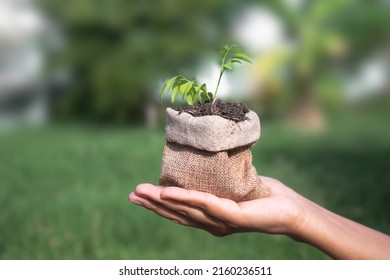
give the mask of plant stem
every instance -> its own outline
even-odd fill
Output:
[[[217,85],[214,93],[212,105],[214,105],[215,102],[217,98],[217,94],[221,79],[223,74],[225,70],[224,64],[228,53],[229,53],[230,49],[230,46],[226,51],[223,57],[222,58],[221,64],[221,68],[219,77]]]
[[[221,69],[218,81],[214,95],[213,101],[212,104],[214,104],[214,103],[217,98],[217,93],[221,79],[225,69],[222,67],[222,69]]]

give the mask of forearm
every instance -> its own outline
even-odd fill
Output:
[[[302,241],[311,245],[319,249],[333,258],[338,259],[390,259],[390,236],[379,232],[340,216],[325,209],[307,200],[306,218],[302,220],[302,224],[296,229],[293,235]]]

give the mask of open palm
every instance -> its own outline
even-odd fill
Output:
[[[231,200],[217,197],[212,194],[184,189],[176,187],[164,187],[154,186],[150,184],[141,184],[136,187],[135,191],[130,194],[129,200],[150,210],[163,217],[180,224],[205,230],[216,236],[222,236],[238,232],[259,231],[269,233],[279,233],[288,234],[292,232],[294,227],[299,227],[300,218],[300,201],[305,199],[277,180],[266,177],[261,177],[261,180],[271,189],[271,197],[242,202],[235,202]]]

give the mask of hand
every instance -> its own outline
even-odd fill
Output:
[[[267,177],[260,177],[264,184],[270,188],[271,192],[271,197],[237,203],[231,200],[220,198],[208,193],[182,189],[177,187],[160,187],[149,184],[141,184],[136,187],[135,191],[129,195],[129,200],[135,204],[140,205],[154,212],[159,215],[176,223],[205,230],[216,236],[223,236],[234,233],[255,231],[258,232],[287,234],[294,238],[296,232],[304,221],[304,211],[307,200],[277,180]]]
[[[187,190],[175,187],[159,187],[148,184],[141,184],[137,186],[135,191],[129,195],[129,200],[150,210],[163,217],[180,224],[205,230],[216,236],[224,236],[232,233],[253,231],[260,232],[285,234],[296,240],[302,241],[315,247],[334,258],[341,259],[390,259],[390,236],[372,229],[331,212],[314,203],[298,194],[277,180],[266,177],[261,177],[264,184],[270,188],[272,194],[266,198],[236,203],[228,199],[219,198],[208,193]]]

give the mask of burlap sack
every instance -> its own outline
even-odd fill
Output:
[[[250,148],[260,136],[260,127],[257,115],[251,117],[248,124],[235,124],[218,116],[194,117],[186,113],[179,114],[175,111],[170,109],[167,114],[166,136],[167,140],[162,157],[162,164],[159,185],[164,186],[177,186],[186,189],[207,192],[222,198],[227,198],[237,202],[266,197],[270,195],[269,189],[262,183],[252,162]],[[212,140],[208,141],[204,139],[209,137],[215,137],[221,141]],[[242,131],[247,131],[247,135],[241,136]],[[210,124],[199,129],[205,122]],[[222,133],[215,133],[215,131],[222,131]],[[240,138],[239,140],[231,138]]]

